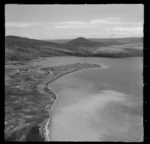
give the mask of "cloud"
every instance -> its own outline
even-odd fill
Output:
[[[54,28],[66,29],[67,28],[92,28],[97,27],[95,25],[91,25],[87,22],[77,21],[68,21],[64,22],[59,22],[55,24]]]
[[[112,18],[114,17],[108,17],[110,18],[99,19],[95,19],[90,21],[90,24],[106,24],[110,25],[115,24],[125,24],[125,22],[123,22],[119,19],[121,18],[115,18],[117,17]]]
[[[37,22],[29,22],[31,23],[27,22],[6,22],[5,25],[7,27],[21,28],[25,28],[35,26],[39,25],[38,24]]]
[[[106,27],[106,26],[101,28],[100,30],[98,29],[96,30],[92,29],[92,31],[88,29],[88,30],[79,32],[77,31],[73,32],[75,33],[68,33],[63,36],[73,37],[78,36],[97,37],[101,37],[105,38],[110,37],[132,37],[132,36],[134,37],[141,36],[139,37],[143,36],[143,27],[141,26],[129,26],[131,27],[124,25],[126,26],[118,26],[114,25],[116,26]]]
[[[91,20],[87,22],[88,21],[66,21],[55,23],[54,28],[64,29],[71,28],[77,28],[75,29],[80,28],[101,28],[102,26],[109,25],[123,25],[128,24],[133,25],[133,24],[135,25],[136,23],[130,23],[122,21],[120,18],[116,17],[107,17],[109,18],[95,19]]]
[[[125,23],[121,21],[120,18],[114,17],[109,17],[107,18],[99,19],[95,19],[88,21],[70,21],[54,22],[47,22],[43,23],[31,22],[6,22],[5,26],[7,27],[24,28],[35,26],[39,25],[40,24],[41,26],[50,27],[50,28],[52,27],[60,29],[73,28],[100,28],[102,24],[103,25],[119,24],[123,24]]]
[[[6,33],[8,30],[12,33],[10,34],[14,34],[23,33],[23,31],[30,33],[37,36],[35,33],[42,33],[48,36],[49,35],[53,35],[53,37],[59,37],[63,36],[68,37],[80,36],[95,37],[119,37],[138,36],[143,36],[143,22],[136,22],[126,21],[120,18],[116,17],[105,17],[107,18],[92,19],[88,21],[78,20],[80,21],[57,21],[37,22],[7,22],[5,23],[6,29]],[[33,29],[28,29],[26,28],[31,28]],[[62,30],[61,32],[59,31]]]
[[[125,33],[129,34],[131,34],[135,35],[133,34],[143,35],[143,27],[142,26],[138,26],[132,27],[134,26],[130,27],[114,27],[107,30],[109,33],[114,33],[119,34],[123,33],[121,34],[127,34]]]

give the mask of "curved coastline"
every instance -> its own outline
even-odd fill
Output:
[[[66,106],[65,103],[69,105],[75,102],[76,98],[78,100],[75,94],[75,99],[70,98],[71,93],[65,93],[61,93],[61,83],[65,89],[63,81],[66,82],[66,86],[72,85],[72,83],[75,77],[79,78],[79,84],[80,82],[80,78],[87,79],[84,83],[91,82],[97,82],[103,83],[103,77],[105,85],[105,79],[107,79],[107,83],[112,84],[115,88],[115,83],[113,83],[113,80],[118,80],[118,84],[116,88],[120,91],[120,86],[123,92],[127,90],[128,86],[126,82],[126,78],[118,77],[120,76],[116,74],[111,80],[113,73],[118,72],[115,68],[120,68],[119,73],[125,74],[130,72],[130,67],[134,65],[135,66],[131,74],[131,76],[133,72],[133,80],[132,84],[136,84],[134,80],[136,80],[136,76],[135,72],[139,66],[137,58],[133,58],[134,62],[131,57],[127,59],[120,62],[115,60],[111,62],[106,59],[95,60],[97,59],[92,60],[82,59],[77,60],[66,60],[50,61],[50,60],[43,62],[38,61],[38,66],[31,62],[25,63],[20,63],[15,62],[11,63],[7,63],[5,67],[6,72],[5,77],[6,77],[5,82],[6,82],[5,89],[6,94],[5,95],[6,99],[5,112],[5,141],[51,141],[60,139],[52,136],[63,136],[63,131],[59,133],[62,129],[60,124],[69,126],[68,121],[66,124],[59,119],[57,120],[57,114],[58,110],[62,110],[62,106]],[[131,92],[136,95],[140,98],[140,102],[142,102],[142,98],[139,96],[142,96],[141,91],[137,89],[140,86],[132,86],[133,90]],[[54,83],[54,88],[52,82],[66,75],[68,76],[63,77]],[[107,68],[110,67],[110,71],[108,68],[105,74],[105,68]],[[138,108],[137,112],[143,113]],[[134,87],[138,90],[134,93]],[[72,116],[70,116],[65,120],[69,120]],[[54,132],[57,127],[58,133]],[[107,71],[110,75],[107,78]],[[104,68],[104,70],[99,70],[99,68]],[[104,63],[109,66],[107,66],[100,63]],[[86,68],[91,68],[91,70],[87,70]],[[136,98],[134,103],[138,102]],[[71,72],[76,72],[75,75]],[[60,90],[57,94],[57,89]],[[85,70],[87,71],[79,71],[81,70]],[[100,79],[94,79],[98,77]],[[125,82],[125,86],[122,82]],[[54,126],[56,121],[56,127]],[[140,69],[140,74],[142,72]],[[111,82],[109,83],[109,78]],[[83,101],[82,106],[85,101]],[[139,76],[139,73],[136,75]],[[121,81],[122,87],[120,84]],[[77,83],[75,80],[75,84]],[[100,67],[97,66],[100,65]]]
[[[58,95],[57,97],[56,93],[53,92],[50,87],[50,84],[59,78],[68,74],[70,74],[74,72],[77,72],[82,70],[83,72],[83,70],[92,69],[96,69],[98,68],[96,67],[88,67],[90,68],[85,68],[77,70],[70,72],[64,74],[59,76],[59,77],[56,78],[51,81],[47,82],[44,88],[44,91],[48,93],[53,93],[53,94],[55,97],[55,99],[49,111],[50,113],[49,117],[45,125],[46,136],[46,140],[49,141],[50,141],[49,135],[50,137],[50,132],[51,120],[53,107],[54,107],[56,102],[58,98]],[[101,66],[97,69],[107,68],[108,68],[110,67],[103,64],[102,64],[98,66]]]
[[[104,65],[100,64],[93,63],[83,62],[64,64],[55,66],[49,65],[43,65],[41,64],[37,66],[32,63],[19,64],[15,61],[14,64],[10,64],[6,65],[6,73],[5,78],[6,83],[5,87],[6,95],[7,99],[5,107],[6,111],[5,122],[5,140],[8,141],[49,141],[49,137],[52,113],[52,110],[56,101],[58,97],[51,89],[49,86],[52,82],[65,75],[74,72],[90,68],[104,68]]]

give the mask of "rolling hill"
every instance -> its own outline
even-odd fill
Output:
[[[143,50],[143,45],[142,38],[128,38],[108,39],[88,39],[81,37],[62,43],[52,41],[48,41],[32,39],[27,38],[23,37],[13,36],[5,36],[5,59],[6,61],[11,60],[28,60],[35,59],[41,57],[63,56],[77,56],[98,57],[125,57],[138,56],[142,56]]]
[[[91,47],[104,46],[104,43],[100,42],[92,41],[88,39],[81,37],[74,39],[66,43],[68,45],[78,47]]]

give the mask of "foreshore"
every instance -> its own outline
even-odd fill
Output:
[[[49,141],[50,141],[50,129],[51,123],[52,111],[55,104],[58,98],[59,97],[55,94],[57,93],[54,94],[56,97],[52,105],[50,110],[50,114],[49,118],[46,123],[45,125],[46,133],[46,140]],[[74,70],[76,71],[69,72],[62,75],[58,77],[54,80],[47,83],[45,87],[47,89],[49,89],[49,91],[53,92],[52,91],[50,87],[50,84],[57,79],[58,79],[58,78],[71,73],[74,72],[80,71],[83,70],[81,71],[86,70],[89,68],[85,68],[87,69]],[[100,67],[93,67],[90,69],[104,68],[108,68],[108,66],[101,64]]]
[[[8,141],[44,141],[42,140],[50,141],[49,137],[50,133],[50,126],[52,114],[52,110],[54,106],[58,96],[52,92],[49,86],[52,82],[65,75],[74,72],[90,68],[105,68],[105,66],[97,64],[79,63],[70,64],[58,66],[50,67],[36,66],[28,64],[21,65],[19,64],[12,65],[14,64],[9,64],[5,66],[6,71],[5,78],[6,76],[5,83],[5,97],[7,98],[5,101],[5,140]]]
[[[51,123],[52,111],[58,97],[55,93],[56,97],[56,99],[55,99],[53,104],[52,105],[50,112],[49,118],[46,123],[45,127],[46,131],[46,135],[45,133],[46,137],[45,135],[46,139],[46,141],[50,141],[50,129]]]

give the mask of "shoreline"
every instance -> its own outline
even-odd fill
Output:
[[[5,79],[6,83],[5,87],[5,91],[7,91],[6,97],[8,97],[6,103],[6,112],[7,114],[5,118],[6,119],[5,124],[5,140],[8,141],[50,141],[50,130],[53,108],[58,97],[51,89],[50,85],[52,82],[65,75],[80,71],[81,70],[85,70],[91,68],[105,68],[100,62],[99,64],[83,62],[79,62],[77,63],[63,64],[58,66],[42,65],[35,65],[32,63],[21,64],[16,63],[9,65],[5,67],[7,72],[5,75],[7,79]],[[15,115],[19,116],[16,119]],[[17,119],[20,123],[16,122]]]
[[[45,125],[46,133],[46,137],[47,141],[51,141],[49,135],[50,137],[50,129],[51,125],[52,111],[59,96],[57,94],[56,96],[56,92],[55,94],[51,88],[50,89],[50,84],[59,78],[64,76],[68,74],[75,73],[73,72],[78,72],[83,70],[92,69],[101,69],[105,68],[103,69],[108,68],[110,67],[103,64],[102,64],[98,66],[102,66],[98,68],[93,68],[95,67],[91,68],[93,67],[89,68],[86,68],[74,71],[66,73],[67,74],[62,75],[59,77],[58,77],[55,79],[46,83],[46,85],[44,89],[46,88],[47,89],[53,93],[56,97],[52,105],[50,111],[49,109],[50,113],[50,114],[48,119]]]
[[[56,95],[56,99],[55,99],[50,111],[51,111],[50,114],[49,119],[47,120],[45,128],[46,128],[46,137],[48,141],[52,141],[50,139],[50,129],[51,125],[52,111],[54,106],[58,98],[59,97],[55,94]]]

